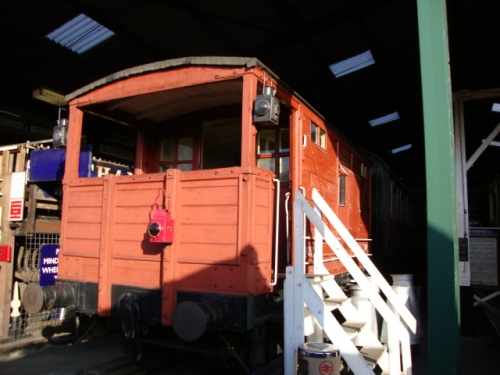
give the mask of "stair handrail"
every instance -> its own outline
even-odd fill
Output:
[[[416,334],[416,320],[410,311],[397,296],[395,292],[358,243],[316,189],[312,190],[312,198],[315,204],[333,226],[340,237],[351,250],[361,264],[372,278],[370,282],[359,268],[351,257],[336,251],[341,245],[336,237],[325,224],[318,213],[314,211],[305,198],[297,189],[296,193],[296,197],[304,202],[309,207],[303,206],[304,211],[309,219],[327,242],[331,241],[334,246],[329,245],[361,288],[366,291],[368,297],[386,321],[390,321],[393,313],[379,294],[372,290],[372,282],[374,282],[384,294],[388,300],[412,332]]]
[[[285,323],[285,369],[291,374],[296,373],[295,361],[296,349],[304,337],[303,314],[302,306],[306,306],[303,285],[305,274],[305,219],[308,218],[312,225],[316,228],[315,233],[316,250],[322,250],[323,239],[334,252],[350,274],[366,292],[369,299],[387,323],[388,331],[389,363],[390,374],[403,374],[411,375],[411,358],[409,332],[403,324],[395,307],[402,304],[390,285],[388,294],[393,296],[394,307],[390,308],[372,286],[373,282],[367,278],[333,233],[323,221],[322,212],[329,221],[342,229],[339,234],[346,232],[350,234],[317,191],[313,191],[315,208],[313,209],[302,193],[296,189],[296,198],[294,202],[294,265],[287,267],[286,287],[285,291],[289,290],[288,297],[285,293],[285,305],[289,299],[288,310],[297,310],[292,314],[297,320],[291,320]],[[371,261],[352,236],[344,236],[345,244],[354,242],[357,246],[353,252],[362,253],[363,263],[371,263]],[[375,282],[382,291],[386,287],[380,287],[383,282],[387,283],[383,277],[373,265],[367,267],[382,280]],[[314,267],[314,273],[328,274],[326,267],[322,264]],[[370,370],[360,370],[359,374],[374,373]],[[399,341],[401,345],[401,355],[402,363],[400,364],[400,352]],[[403,304],[402,310],[407,309]],[[414,319],[409,311],[410,317]],[[415,330],[416,321],[413,326]],[[319,257],[315,257],[316,262]],[[410,328],[412,323],[410,318]]]

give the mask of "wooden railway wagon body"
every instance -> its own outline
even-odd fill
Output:
[[[425,259],[423,259],[426,240],[425,227],[426,229],[425,212],[407,188],[382,160],[374,154],[364,151],[365,156],[371,161],[371,190],[372,200],[376,203],[372,213],[372,225],[371,232],[372,244],[371,249],[372,261],[376,264],[378,269],[387,276],[394,273],[413,274],[418,274],[425,263]]]
[[[370,208],[370,163],[313,109],[255,58],[194,57],[160,62],[122,71],[87,86],[69,95],[69,118],[63,186],[62,227],[57,285],[27,291],[23,297],[25,308],[35,311],[50,302],[51,306],[72,305],[77,311],[102,316],[119,316],[124,322],[127,339],[137,341],[138,337],[151,335],[145,327],[173,327],[174,339],[197,343],[213,332],[257,332],[268,323],[280,320],[280,293],[285,266],[292,263],[291,244],[294,227],[291,212],[295,189],[301,189],[307,198],[317,188],[365,250],[369,253]],[[103,174],[98,177],[81,177],[78,172],[79,158],[87,126],[98,130],[109,143],[93,150],[123,158],[133,156],[133,174],[123,175]],[[325,247],[325,264],[332,274],[343,274],[346,270]],[[118,124],[134,134],[135,144],[126,143]],[[125,143],[132,147],[126,153],[117,151]],[[310,240],[311,256],[314,234],[308,232]]]

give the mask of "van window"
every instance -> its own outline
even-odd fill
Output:
[[[271,129],[267,128],[259,131],[257,137],[257,166],[261,168],[269,170],[275,173],[281,182],[289,181],[289,152],[290,142],[289,127],[283,127],[281,128],[275,128]]]

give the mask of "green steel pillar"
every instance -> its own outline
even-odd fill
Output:
[[[460,342],[458,258],[457,221],[454,150],[452,97],[449,64],[446,6],[446,0],[417,0],[423,99],[427,198],[428,245],[428,361],[429,374],[443,375],[460,374],[459,362]]]

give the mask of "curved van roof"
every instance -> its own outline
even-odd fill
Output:
[[[215,66],[244,66],[249,68],[257,66],[261,67],[267,70],[276,81],[279,78],[268,68],[257,59],[252,57],[236,57],[214,56],[194,56],[160,61],[125,69],[107,76],[91,83],[65,96],[65,101],[69,101],[90,91],[100,86],[129,77],[149,72],[164,70],[177,67],[206,65]]]

